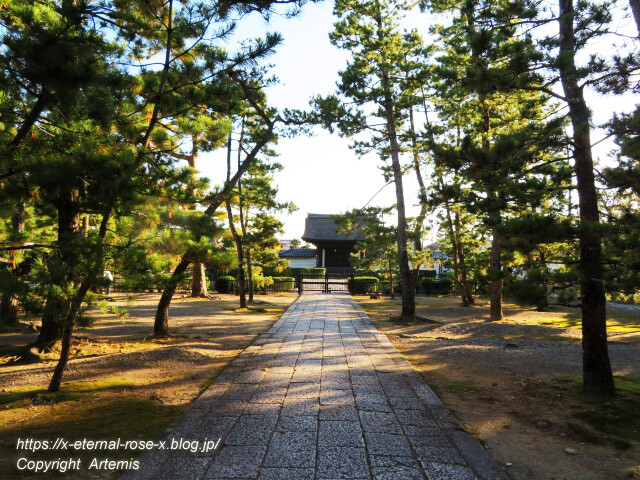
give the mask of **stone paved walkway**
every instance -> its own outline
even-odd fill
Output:
[[[472,480],[499,480],[507,478],[485,451],[460,425],[408,363],[373,325],[361,308],[348,295],[303,294],[271,328],[240,354],[163,438],[167,447],[180,438],[188,440],[222,439],[217,449],[211,452],[157,450],[142,457],[140,468],[125,474],[122,479],[277,479]]]

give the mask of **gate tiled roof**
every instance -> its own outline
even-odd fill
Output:
[[[325,214],[318,214],[308,213],[305,223],[305,231],[301,239],[309,242],[318,241],[360,241],[365,239],[364,235],[360,227],[354,232],[350,234],[340,234],[336,232],[336,225],[333,219],[333,215]]]
[[[291,249],[284,249],[279,251],[279,258],[315,258],[317,254],[317,249],[301,248],[293,248]]]

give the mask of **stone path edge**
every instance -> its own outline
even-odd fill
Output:
[[[187,406],[185,412],[168,427],[165,433],[155,440],[155,444],[164,442],[168,444],[173,439],[189,433],[192,429],[202,421],[207,414],[209,409],[223,396],[230,387],[233,380],[240,374],[247,358],[253,354],[252,350],[263,345],[271,336],[269,332],[277,326],[295,306],[300,298],[299,295],[272,325],[264,332],[260,334],[243,350],[235,357],[206,389]],[[158,473],[161,468],[172,456],[172,452],[168,450],[154,450],[143,453],[138,459],[139,465],[138,470],[128,470],[117,478],[121,480],[153,480],[158,478]]]
[[[380,344],[387,348],[387,354],[391,356],[397,364],[403,364],[406,368],[405,377],[417,396],[425,403],[433,407],[439,407],[442,417],[436,421],[441,429],[475,473],[483,480],[509,480],[509,478],[494,460],[473,436],[469,434],[445,406],[409,361],[398,352],[385,334],[379,332],[376,336]],[[377,329],[358,303],[354,301],[356,309],[361,313],[361,317],[367,321],[372,327]]]
[[[375,327],[360,305],[354,302],[355,307],[361,319],[378,332],[375,335],[379,343],[398,366],[402,366],[403,375],[417,396],[438,415],[436,419],[437,425],[480,480],[509,480],[509,477],[473,436],[469,434],[445,406],[407,359],[402,356],[385,335]],[[202,424],[209,411],[231,386],[234,379],[240,374],[250,358],[271,338],[273,333],[298,306],[300,295],[267,331],[257,336],[250,345],[240,352],[218,376],[215,381],[188,405],[185,411],[155,443],[164,442],[170,443],[172,439],[183,437],[188,438],[189,433]],[[141,455],[138,459],[139,465],[138,470],[129,470],[120,475],[118,480],[154,480],[163,478],[163,468],[170,459],[174,462],[180,456],[170,450],[160,450],[154,449]],[[188,453],[183,457],[184,463],[181,469],[187,476],[191,465],[199,472],[198,460],[209,462],[219,453],[219,449],[212,455],[199,457]],[[184,480],[199,479],[200,475],[194,472],[194,477],[182,476]]]

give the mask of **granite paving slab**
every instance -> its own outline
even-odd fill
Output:
[[[160,440],[171,446],[172,439],[216,443],[215,449],[177,452],[158,449],[141,456],[139,469],[126,472],[120,479],[215,480],[240,479],[334,479],[508,480],[507,476],[476,440],[468,434],[427,385],[349,295],[308,293],[300,296],[273,326],[242,352]]]

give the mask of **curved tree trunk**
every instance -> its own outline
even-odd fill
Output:
[[[248,87],[239,79],[239,83],[245,94],[246,98],[254,109],[265,122],[269,126],[264,133],[246,156],[241,165],[231,178],[228,178],[223,187],[215,196],[215,200],[203,213],[203,215],[213,215],[231,193],[234,186],[242,175],[247,171],[257,155],[262,149],[272,138],[274,125],[274,121],[269,118],[264,111],[255,101],[253,95]],[[168,309],[177,285],[170,282],[165,288],[158,305],[154,327],[154,331],[168,331]],[[191,262],[185,254],[174,272],[173,277],[181,269],[183,274]],[[169,49],[167,49],[167,59],[165,62],[165,69],[167,69],[170,62]],[[150,133],[145,138],[145,146],[149,143]],[[173,4],[173,0],[169,0],[170,8]],[[155,123],[149,126],[149,133]],[[172,29],[169,25],[169,33]]]
[[[154,335],[159,337],[168,336],[169,332],[168,328],[169,314],[169,308],[171,300],[183,275],[187,270],[192,261],[187,256],[185,253],[181,258],[170,279],[164,290],[157,307],[154,324]]]
[[[96,283],[98,277],[103,270],[104,260],[104,240],[107,230],[107,225],[111,216],[112,208],[110,205],[103,216],[99,231],[97,250],[93,252],[94,255],[91,267],[85,278],[81,282],[77,291],[69,303],[69,308],[64,320],[61,351],[59,360],[56,366],[48,388],[48,392],[55,392],[59,391],[63,374],[69,359],[70,348],[72,341],[72,334],[75,323],[81,310],[81,306],[88,292]]]

